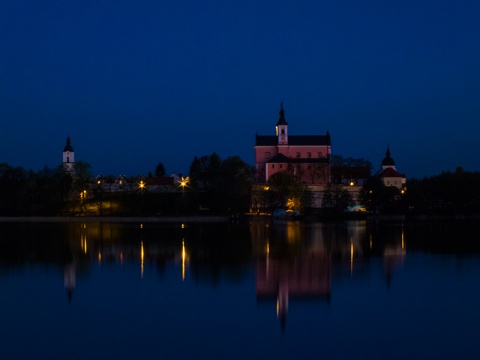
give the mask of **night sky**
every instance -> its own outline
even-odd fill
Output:
[[[175,0],[137,1],[61,0],[1,0],[0,5],[0,162],[35,170],[60,164],[67,134],[71,136],[76,159],[90,163],[94,174],[147,175],[161,161],[168,172],[187,172],[194,156],[208,155],[215,151],[223,158],[236,154],[253,166],[255,134],[273,135],[280,105],[283,100],[290,135],[332,134],[332,154],[369,159],[377,170],[389,144],[398,170],[410,177],[430,176],[461,166],[466,170],[479,171],[480,137],[480,1],[424,0],[241,1]]]

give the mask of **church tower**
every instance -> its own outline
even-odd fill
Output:
[[[63,167],[65,171],[69,173],[73,173],[74,171],[75,163],[74,156],[74,152],[73,148],[71,144],[70,138],[68,135],[66,142],[66,144],[63,151]]]
[[[387,146],[386,155],[382,162],[382,169],[384,170],[388,168],[392,168],[392,169],[396,170],[395,162],[394,161],[391,157],[389,146]]]
[[[288,124],[285,118],[283,106],[283,102],[282,102],[279,114],[279,119],[277,123],[276,129],[276,133],[278,140],[278,145],[288,145]]]

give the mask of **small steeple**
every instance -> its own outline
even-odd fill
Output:
[[[386,152],[386,157],[383,159],[382,164],[382,168],[391,167],[395,168],[395,163],[393,159],[391,158],[389,146],[388,144]]]
[[[279,113],[279,119],[277,123],[277,125],[288,125],[288,124],[285,118],[285,114],[283,106],[283,102],[282,101]]]
[[[71,143],[69,135],[67,137],[66,144],[64,148],[64,152],[72,152],[74,151],[72,146]]]
[[[65,171],[69,173],[73,173],[74,172],[75,162],[75,156],[73,148],[71,144],[70,138],[69,134],[67,137],[66,144],[63,151],[63,167]]]

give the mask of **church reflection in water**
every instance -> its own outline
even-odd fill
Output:
[[[329,303],[332,295],[332,283],[346,277],[354,279],[370,271],[371,258],[381,259],[387,288],[396,270],[403,265],[406,254],[405,226],[400,223],[387,226],[381,226],[363,221],[350,221],[338,223],[307,223],[295,221],[275,221],[261,217],[252,217],[248,222],[239,224],[173,224],[84,222],[41,224],[1,224],[0,229],[2,236],[0,243],[0,264],[3,268],[27,266],[33,261],[43,266],[61,266],[64,280],[63,284],[70,302],[80,278],[88,278],[92,273],[92,269],[105,264],[122,266],[127,263],[135,267],[139,278],[146,276],[146,268],[156,268],[155,276],[163,277],[167,267],[174,270],[178,281],[184,281],[190,277],[196,282],[209,282],[217,285],[220,279],[231,279],[246,278],[251,272],[253,259],[257,302],[274,302],[280,322],[284,322],[290,304],[298,299],[307,299]]]
[[[314,223],[308,224],[291,221],[252,221],[250,226],[256,269],[256,286],[257,302],[275,300],[277,315],[282,326],[284,326],[290,302],[308,299],[329,302],[331,297],[333,279],[338,279],[344,276],[353,277],[369,270],[371,256],[381,256],[383,260],[386,280],[388,285],[395,269],[402,266],[406,253],[403,226],[397,226],[389,233],[374,227],[369,229],[366,222],[360,221],[337,224]]]

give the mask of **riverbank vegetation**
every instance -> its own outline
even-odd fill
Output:
[[[150,177],[145,177],[145,185],[128,191],[107,192],[95,184],[89,164],[77,161],[74,174],[68,174],[61,168],[44,168],[37,172],[0,163],[0,216],[76,216],[80,215],[101,216],[151,216],[197,214],[221,214],[244,213],[256,208],[270,213],[279,207],[304,214],[327,214],[332,215],[344,213],[352,203],[351,195],[340,186],[331,183],[323,194],[323,208],[314,210],[310,206],[313,194],[306,185],[299,183],[287,173],[279,173],[272,176],[267,184],[253,184],[253,170],[237,156],[222,159],[214,154],[194,158],[191,164],[188,181],[161,191],[154,191],[148,186]],[[424,214],[429,215],[480,214],[480,172],[471,172],[458,168],[453,172],[447,171],[437,175],[420,179],[408,179],[406,188],[401,190],[393,187],[386,187],[375,177],[370,178],[360,191],[360,201],[368,214]]]

